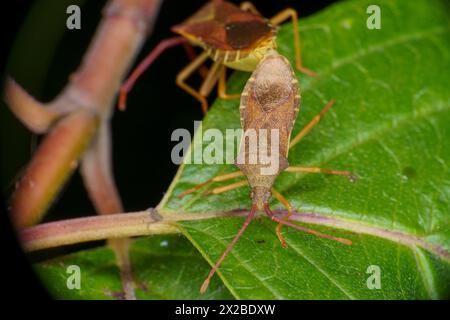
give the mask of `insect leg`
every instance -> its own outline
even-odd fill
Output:
[[[204,293],[207,289],[209,285],[210,281],[210,280],[224,259],[229,252],[237,241],[242,235],[250,223],[256,211],[256,207],[257,206],[253,205],[244,223],[239,231],[232,241],[228,246],[225,251],[213,267],[209,273],[207,277],[203,283],[200,289],[200,293]]]
[[[280,24],[288,19],[292,19],[293,30],[294,38],[294,44],[296,55],[296,67],[299,71],[312,77],[319,78],[319,75],[315,72],[307,68],[302,65],[301,52],[300,40],[300,36],[298,28],[298,16],[296,11],[292,8],[288,8],[280,12],[273,17],[269,20],[271,24],[276,25]]]
[[[123,111],[126,107],[126,101],[128,92],[130,92],[138,78],[143,74],[159,55],[167,49],[177,45],[185,43],[187,40],[182,37],[174,37],[172,38],[166,39],[160,42],[146,57],[133,71],[129,77],[125,81],[121,86],[119,96],[119,109]]]
[[[293,139],[290,142],[289,148],[291,148],[296,144],[308,133],[309,133],[312,128],[319,123],[322,118],[327,111],[332,107],[335,102],[334,98],[327,103],[327,104],[320,112],[320,113],[313,118]]]
[[[287,215],[283,218],[284,221],[288,221],[290,216],[292,215],[293,211],[292,207],[285,197],[280,194],[275,188],[272,188],[272,195],[281,203],[285,206],[288,211]],[[280,241],[283,248],[287,248],[287,244],[284,238],[281,233],[281,230],[283,226],[283,224],[279,223],[276,229],[276,233],[278,238]]]
[[[326,234],[307,228],[300,226],[280,218],[277,218],[270,209],[267,203],[264,208],[265,211],[269,218],[274,221],[293,228],[310,234],[335,241],[339,242],[343,244],[350,245],[352,244],[352,241],[344,238],[336,237]]]
[[[191,61],[195,60],[197,57],[198,56],[193,47],[190,43],[187,42],[183,44],[183,47],[188,57]],[[209,71],[207,67],[204,65],[202,65],[199,69],[199,73],[204,80],[206,78]]]
[[[235,183],[221,187],[219,187],[209,190],[204,193],[204,195],[214,194],[218,194],[222,193],[235,189],[248,185],[248,181],[246,180],[242,180],[244,181],[239,181]]]
[[[216,84],[218,80],[220,73],[220,66],[222,64],[218,62],[214,62],[214,63],[210,69],[202,84],[199,91],[200,95],[204,96],[205,97],[209,96],[212,90]]]
[[[236,171],[234,172],[217,176],[197,185],[181,193],[181,194],[177,196],[181,198],[183,197],[194,192],[203,187],[209,184],[216,182],[224,181],[243,176],[243,173],[240,171]]]
[[[249,1],[245,1],[240,4],[240,8],[245,11],[248,11],[254,14],[259,15],[261,16],[260,12],[257,10],[253,3]]]
[[[287,172],[291,172],[314,173],[323,173],[327,174],[336,175],[346,176],[353,180],[357,178],[351,173],[353,172],[347,171],[333,170],[329,169],[314,167],[306,167],[294,166],[290,166],[284,170]]]
[[[218,94],[220,98],[227,100],[237,99],[240,98],[240,94],[227,94],[226,91],[226,67],[224,64],[221,69],[219,80],[218,90]]]
[[[203,53],[199,55],[196,59],[189,64],[182,70],[178,74],[176,78],[176,84],[182,89],[197,99],[201,104],[202,110],[205,115],[208,109],[208,104],[204,96],[203,96],[196,90],[187,84],[186,85],[185,81],[195,70],[199,68],[208,57],[209,56],[207,52],[203,52]]]

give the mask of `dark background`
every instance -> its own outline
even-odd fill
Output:
[[[193,120],[200,120],[202,116],[199,102],[175,86],[175,76],[188,61],[182,47],[171,49],[161,56],[146,74],[139,81],[130,95],[126,112],[115,112],[113,120],[113,150],[115,178],[127,211],[141,210],[156,205],[169,185],[178,168],[170,160],[170,154],[173,144],[170,140],[171,132],[177,128],[186,128],[193,132]],[[21,0],[15,2],[13,8],[10,0],[3,5],[8,19],[3,19],[2,56],[2,75],[10,74],[28,91],[41,101],[48,101],[55,97],[66,84],[68,76],[76,70],[101,17],[101,11],[107,1],[93,0],[43,0],[34,2]],[[38,144],[40,138],[28,132],[13,116],[2,101],[0,105],[0,180],[4,202],[10,196],[16,181]],[[45,292],[36,280],[26,259],[19,249],[6,214],[2,214],[1,230],[3,246],[7,251],[2,262],[4,284],[11,297],[21,299],[46,297]],[[166,0],[163,4],[152,35],[145,44],[137,60],[141,59],[161,40],[174,35],[170,31],[171,26],[183,20],[206,2],[195,0]],[[47,216],[46,221],[94,214],[94,210],[88,199],[79,174],[76,172]],[[275,1],[257,0],[253,2],[263,15],[269,17],[287,7],[294,7],[302,18],[330,5],[334,0],[279,0]],[[82,13],[82,30],[65,30],[66,7],[71,4],[80,4]],[[42,252],[29,256],[33,262],[64,253],[99,244],[94,243]],[[197,84],[199,79],[194,77],[190,83]],[[210,101],[215,98],[214,92]]]

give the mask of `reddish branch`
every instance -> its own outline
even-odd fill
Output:
[[[147,35],[160,5],[159,0],[113,0],[106,6],[104,13],[105,17],[100,24],[80,67],[60,95],[53,101],[45,105],[37,101],[26,93],[18,84],[11,80],[7,81],[5,96],[7,103],[19,119],[31,130],[36,133],[49,132],[34,156],[12,197],[11,206],[11,216],[19,228],[37,223],[45,213],[49,205],[75,168],[78,160],[83,160],[83,173],[87,187],[98,211],[102,213],[122,212],[122,206],[116,190],[111,173],[109,120],[112,112],[117,91],[124,76]]]
[[[190,213],[165,214],[161,216],[153,209],[151,210],[114,215],[94,216],[47,223],[42,224],[32,227],[23,229],[20,234],[21,241],[26,251],[32,251],[60,246],[96,240],[101,240],[111,238],[132,237],[156,234],[174,233],[179,232],[175,223],[178,221],[198,220],[211,218],[241,216],[248,214],[248,210],[237,210],[226,212]]]
[[[6,82],[5,99],[13,113],[34,133],[48,133],[34,155],[11,198],[10,213],[17,229],[39,223],[63,186],[80,162],[85,185],[98,213],[106,214],[123,212],[121,201],[112,174],[109,121],[114,107],[114,103],[120,84],[151,28],[158,12],[161,0],[111,0],[106,6],[102,20],[80,67],[60,95],[47,105],[37,101],[11,79]],[[128,268],[127,241],[118,239],[112,243],[117,253],[119,264],[123,270]],[[130,279],[123,284],[129,286]]]
[[[11,213],[16,225],[22,227],[33,225],[39,222],[59,190],[73,171],[77,167],[80,156],[84,151],[95,133],[98,125],[99,120],[97,116],[88,110],[80,110],[65,117],[55,125],[44,140],[28,165],[26,173],[17,185],[11,201]]]
[[[48,223],[24,229],[20,234],[25,250],[32,251],[88,241],[127,236],[129,237],[180,232],[177,227],[177,221],[189,221],[205,219],[244,216],[248,215],[248,210],[236,210],[224,212],[189,213],[185,212],[169,213],[160,211],[161,215],[157,214],[157,209],[117,215],[89,217]],[[418,236],[395,230],[391,230],[378,226],[345,219],[337,217],[305,212],[301,213],[295,212],[290,216],[288,220],[309,224],[319,225],[344,230],[358,234],[365,234],[392,241],[413,248],[418,247],[423,248],[443,259],[450,262],[450,252],[442,245],[429,242],[426,235]],[[279,218],[283,218],[287,214],[287,210],[273,210],[274,215]]]

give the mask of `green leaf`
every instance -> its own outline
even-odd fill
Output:
[[[353,171],[361,178],[354,184],[341,177],[310,174],[283,173],[274,185],[291,203],[297,211],[315,213],[302,216],[310,228],[352,240],[354,245],[346,246],[286,228],[282,229],[289,246],[283,250],[275,234],[276,225],[266,218],[255,219],[223,263],[205,295],[199,295],[198,290],[210,267],[203,258],[213,265],[242,225],[243,218],[224,218],[179,223],[183,233],[193,243],[177,236],[159,236],[135,241],[130,249],[138,298],[145,299],[388,299],[446,298],[450,296],[450,176],[448,168],[450,153],[446,143],[450,137],[449,85],[450,53],[448,5],[445,1],[375,1],[354,0],[339,3],[312,17],[300,21],[304,64],[321,75],[320,81],[298,73],[302,91],[302,107],[294,129],[295,134],[334,97],[337,103],[314,130],[290,151],[289,160],[291,165],[316,166]],[[121,297],[120,279],[112,251],[106,248],[98,248],[35,264],[35,269],[52,295],[61,299],[116,299]],[[249,191],[246,187],[218,195],[202,196],[202,191],[180,200],[177,195],[196,184],[219,174],[236,170],[233,165],[183,165],[164,199],[162,213],[225,211],[250,207]],[[202,128],[239,129],[238,101],[217,100],[204,122]],[[280,31],[278,41],[280,52],[294,62],[291,25],[284,25]],[[381,30],[366,29],[367,7],[375,3],[381,7]],[[68,268],[72,264],[81,268],[81,290],[67,290]],[[241,92],[249,74],[239,72],[232,75],[229,92]],[[368,289],[367,282],[372,275],[371,266],[380,267],[381,289]],[[283,209],[277,201],[271,201],[271,209]]]
[[[136,288],[137,299],[231,299],[232,297],[228,291],[218,279],[213,282],[211,290],[204,295],[200,295],[199,288],[203,280],[203,275],[209,271],[207,263],[199,256],[197,252],[187,240],[182,237],[174,235],[166,235],[137,240],[131,245],[130,254]],[[104,247],[84,251],[36,264],[35,270],[52,296],[59,299],[119,299],[123,297],[118,268],[117,268],[113,251]],[[68,289],[67,282],[73,273],[68,273],[68,266],[77,265],[80,269],[80,289]]]
[[[291,165],[314,166],[353,171],[361,178],[353,184],[343,177],[314,174],[283,173],[276,181],[275,188],[285,196],[297,211],[315,213],[304,216],[312,228],[352,240],[354,245],[348,246],[285,228],[283,233],[288,243],[287,250],[281,247],[275,233],[276,225],[266,218],[253,222],[220,267],[218,274],[235,298],[246,299],[412,299],[445,298],[450,296],[450,174],[449,170],[450,108],[450,44],[449,9],[446,1],[388,1],[356,0],[339,3],[314,16],[300,21],[304,64],[321,75],[320,81],[297,73],[301,83],[302,105],[293,133],[297,133],[333,97],[336,103],[318,126],[290,151],[289,160]],[[182,166],[164,200],[162,209],[167,213],[221,211],[250,207],[249,188],[245,187],[217,195],[203,196],[201,191],[180,200],[177,196],[185,190],[216,175],[237,170],[233,165],[190,165]],[[179,223],[184,233],[211,265],[218,259],[242,224],[244,218],[226,218]],[[209,128],[239,128],[239,100],[218,100],[203,122],[203,131]],[[279,51],[294,62],[291,25],[284,25],[279,34]],[[371,30],[366,27],[367,7],[376,3],[381,9],[381,30]],[[367,284],[370,266],[378,266],[381,273],[381,289],[369,289]],[[240,71],[232,76],[229,92],[241,92],[249,75]],[[280,203],[272,200],[271,209],[282,208]],[[228,182],[216,183],[214,187],[228,184]]]

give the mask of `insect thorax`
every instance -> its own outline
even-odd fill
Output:
[[[233,69],[245,71],[253,71],[262,59],[266,54],[268,52],[276,48],[276,43],[275,38],[271,37],[266,39],[259,44],[253,49],[229,50],[218,49],[214,48],[207,48],[207,52],[213,60],[217,62],[222,63],[228,67]]]

